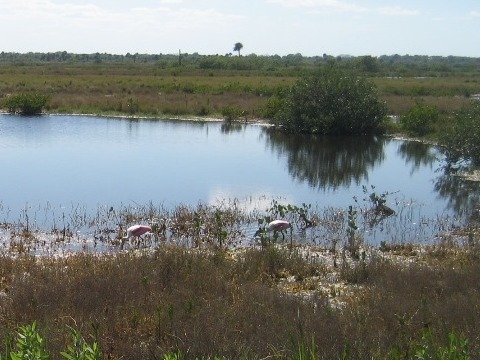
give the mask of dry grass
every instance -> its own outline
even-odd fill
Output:
[[[425,327],[431,329],[439,344],[447,344],[447,334],[452,331],[469,341],[472,358],[479,356],[480,293],[477,286],[480,273],[477,254],[458,249],[448,254],[439,248],[431,249],[413,261],[398,263],[388,253],[350,262],[347,267],[340,264],[341,281],[356,288],[340,308],[332,307],[331,302],[316,284],[332,274],[324,263],[306,259],[297,252],[274,247],[236,252],[234,260],[226,251],[195,251],[177,247],[161,246],[152,253],[144,254],[130,252],[115,256],[98,256],[83,254],[58,259],[10,258],[0,258],[1,288],[0,338],[6,339],[17,326],[37,320],[38,327],[46,339],[51,353],[58,354],[67,341],[66,325],[75,326],[85,337],[88,333],[98,340],[106,359],[154,359],[178,351],[188,358],[211,358],[218,356],[229,359],[277,357],[294,359],[300,343],[314,344],[314,352],[318,358],[387,359],[393,351],[399,351],[410,359]],[[299,290],[309,288],[308,297],[286,295],[281,284],[290,278]]]

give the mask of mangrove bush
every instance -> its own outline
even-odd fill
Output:
[[[366,79],[351,72],[333,67],[327,67],[312,75],[302,76],[284,96],[282,101],[274,116],[273,122],[291,132],[327,134],[363,134],[379,132],[383,131],[383,127],[386,114],[386,106],[378,99],[375,85]]]
[[[41,94],[33,93],[20,93],[22,94],[12,95],[6,98],[3,103],[3,107],[6,108],[9,113],[19,113],[25,115],[33,115],[41,113],[47,102],[47,97]]]
[[[404,130],[411,135],[416,136],[423,136],[427,134],[433,130],[433,124],[438,120],[439,114],[438,109],[434,106],[425,105],[418,102],[410,109],[400,118],[400,122]]]
[[[467,108],[455,115],[450,127],[445,132],[441,137],[442,142],[449,162],[452,163],[460,161],[469,161],[476,165],[480,164],[480,102],[476,101],[472,101],[471,106]]]

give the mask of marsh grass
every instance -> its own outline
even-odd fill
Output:
[[[139,104],[135,115],[158,117],[163,116],[209,116],[222,117],[222,109],[229,106],[240,109],[249,119],[256,119],[264,115],[268,98],[295,83],[297,77],[288,71],[284,73],[257,71],[250,71],[186,69],[164,69],[152,64],[59,64],[51,64],[18,66],[11,64],[5,64],[0,67],[2,78],[0,85],[0,96],[4,98],[7,94],[29,93],[34,92],[48,96],[49,100],[46,111],[52,113],[77,113],[119,115],[132,115],[128,105],[129,99],[133,99]],[[440,113],[448,114],[463,107],[468,103],[470,96],[479,92],[477,75],[467,76],[462,73],[449,76],[425,78],[390,78],[379,76],[372,79],[378,87],[379,97],[385,101],[390,114],[403,115],[420,99],[427,105],[436,106]]]
[[[345,281],[355,283],[359,290],[341,309],[333,308],[320,292],[312,291],[309,297],[288,296],[276,287],[281,279],[294,275],[298,283],[308,278],[325,276],[325,268],[289,250],[276,247],[252,249],[236,254],[235,261],[224,251],[206,252],[171,246],[161,246],[153,253],[145,254],[130,252],[113,256],[97,256],[90,254],[79,254],[65,258],[0,257],[1,287],[0,339],[10,339],[18,327],[36,321],[37,327],[46,340],[46,350],[54,358],[67,347],[69,329],[74,327],[87,338],[96,340],[105,359],[152,359],[180,353],[183,358],[261,359],[270,356],[287,359],[312,358],[335,359],[383,358],[410,359],[427,346],[444,350],[450,345],[452,332],[462,341],[463,351],[476,359],[480,354],[478,325],[480,321],[478,284],[480,271],[478,259],[458,249],[442,262],[430,251],[418,261],[401,264],[379,256],[352,263],[352,269],[360,266],[363,276],[345,277]],[[429,338],[425,339],[426,328]]]

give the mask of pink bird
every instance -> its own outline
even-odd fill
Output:
[[[284,239],[284,235],[283,231],[288,229],[292,227],[292,226],[288,221],[284,220],[277,220],[279,219],[271,221],[265,228],[259,228],[255,234],[254,237],[258,235],[263,232],[272,232],[276,233],[277,232],[281,232],[282,236],[283,240]]]
[[[139,224],[131,226],[127,229],[127,233],[126,236],[122,238],[121,250],[123,248],[125,240],[128,240],[133,237],[140,237],[144,234],[152,231],[151,227],[147,225],[137,225]]]

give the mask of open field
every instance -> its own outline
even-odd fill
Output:
[[[263,108],[269,97],[284,88],[293,85],[301,71],[253,71],[214,70],[183,68],[163,68],[153,64],[62,64],[16,65],[0,65],[0,97],[23,92],[36,92],[50,96],[46,111],[54,113],[81,113],[142,115],[149,116],[177,115],[210,116],[222,117],[222,111],[227,107],[238,109],[240,113],[250,119],[262,117]],[[386,103],[390,114],[402,115],[419,100],[439,108],[440,113],[448,113],[459,110],[469,102],[470,96],[480,93],[480,75],[476,73],[454,73],[448,76],[399,78],[395,77],[377,76],[371,78],[378,88],[379,95]]]

